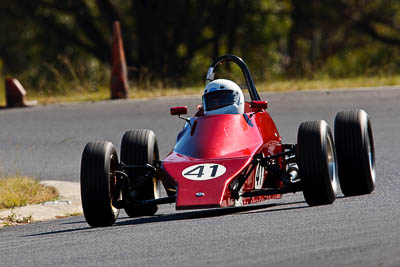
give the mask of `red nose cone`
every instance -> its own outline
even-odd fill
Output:
[[[178,189],[177,196],[176,209],[206,208],[230,206],[234,203],[231,196],[231,193],[228,187],[234,178],[238,176],[243,170],[251,159],[247,157],[227,160],[218,160],[200,161],[184,157],[178,154],[172,153],[163,161],[163,168],[166,173],[176,181]]]

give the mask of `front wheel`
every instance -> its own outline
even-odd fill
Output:
[[[301,124],[298,131],[297,142],[297,161],[303,188],[303,194],[306,201],[310,206],[331,204],[335,201],[337,193],[338,182],[337,173],[336,154],[332,134],[328,124],[324,121],[308,121]]]
[[[119,200],[121,195],[121,191],[118,185],[115,173],[118,163],[118,155],[112,143],[108,142],[99,141],[97,142],[89,142],[84,149],[81,162],[81,175],[80,179],[81,187],[81,196],[84,215],[87,222],[90,226],[96,227],[111,226],[116,220],[120,211],[112,205],[113,202]]]
[[[127,205],[124,209],[129,217],[133,217],[154,215],[158,209],[157,205],[153,205],[139,206],[129,205],[129,201],[136,201],[156,199],[159,198],[160,192],[160,181],[156,175],[141,171],[126,171],[129,178],[129,183],[123,192],[123,196],[127,203]],[[125,132],[125,133],[122,139],[121,146],[121,161],[127,165],[137,165],[142,166],[148,164],[152,165],[154,161],[159,161],[159,150],[156,136],[153,131],[146,129],[135,129]]]

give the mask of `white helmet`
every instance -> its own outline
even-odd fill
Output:
[[[223,79],[218,79],[211,82],[206,86],[204,90],[202,100],[203,98],[204,113],[205,115],[226,114],[244,114],[244,97],[242,91],[238,85],[234,82],[229,80]]]

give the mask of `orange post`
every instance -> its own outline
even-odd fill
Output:
[[[127,67],[126,62],[123,45],[123,42],[121,34],[120,25],[118,21],[115,21],[113,25],[113,33],[112,56],[112,62],[111,85],[111,99],[124,99],[128,98],[128,92],[129,90],[127,74]]]
[[[28,107],[33,106],[37,104],[37,101],[25,101],[26,91],[18,80],[13,78],[6,78],[5,82],[6,96],[6,104],[8,108],[11,107]]]

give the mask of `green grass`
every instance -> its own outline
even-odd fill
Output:
[[[64,102],[76,102],[95,101],[99,101],[106,100],[110,99],[110,89],[104,86],[99,89],[95,91],[71,91],[64,94],[46,94],[34,92],[27,93],[27,100],[38,100],[42,104],[48,104]],[[201,94],[203,88],[199,86],[200,87],[173,88],[158,88],[146,89],[130,88],[129,95],[129,99],[138,99],[159,97],[168,96],[190,95]]]
[[[101,87],[100,89],[95,91],[83,90],[74,90],[68,91],[64,93],[45,93],[32,91],[27,93],[27,100],[37,100],[41,104],[49,104],[65,102],[79,102],[94,101],[98,101],[105,100],[110,98],[110,93],[109,89],[105,87]]]
[[[57,199],[59,195],[58,191],[53,187],[40,184],[39,180],[23,176],[15,175],[17,176],[2,178],[0,180],[0,209],[6,209],[24,206],[30,204],[36,204],[48,201]]]
[[[354,88],[363,87],[389,86],[400,85],[400,74],[399,76],[381,77],[357,77],[353,78],[331,79],[325,78],[327,79],[303,80],[300,79],[298,80],[274,81],[269,83],[265,82],[258,85],[256,84],[258,91],[290,91],[309,90],[332,89]]]
[[[310,90],[329,89],[352,88],[363,87],[386,86],[400,85],[400,75],[394,76],[361,77],[337,79],[326,78],[309,80],[303,79],[276,81],[268,81],[255,84],[260,92],[282,92],[287,91]],[[110,99],[110,91],[108,86],[103,86],[94,91],[86,90],[73,90],[62,93],[46,93],[33,91],[26,87],[28,100],[38,100],[40,104],[48,104],[64,102],[74,102],[97,101]],[[161,88],[157,87],[149,89],[143,89],[131,87],[129,93],[129,98],[134,99],[150,98],[168,96],[195,95],[201,95],[204,86],[200,85],[199,86],[180,88]],[[0,106],[5,106],[4,78],[0,80]]]

